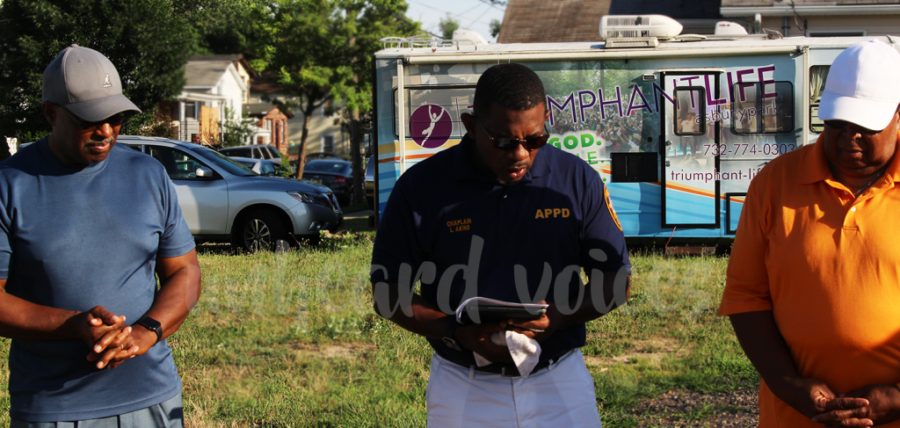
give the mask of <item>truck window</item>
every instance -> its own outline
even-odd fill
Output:
[[[675,107],[674,111],[675,119],[675,135],[704,135],[706,132],[706,97],[705,88],[701,87],[683,87],[681,88],[676,88],[674,92]]]
[[[810,131],[820,133],[824,131],[824,122],[818,118],[818,114],[819,104],[823,94],[828,73],[830,69],[830,65],[819,65],[810,67],[810,102],[809,123]]]
[[[734,99],[731,105],[731,114],[732,132],[736,134],[764,134],[787,133],[792,132],[794,128],[793,115],[794,106],[793,97],[793,86],[791,82],[782,81],[778,82],[769,81],[765,82],[752,82],[736,83],[733,87]]]

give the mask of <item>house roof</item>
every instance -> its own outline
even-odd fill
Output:
[[[227,71],[229,66],[232,65],[232,61],[224,60],[190,60],[186,63],[185,70],[185,87],[192,88],[204,88],[213,87],[217,85],[223,74]]]
[[[219,55],[195,55],[188,57],[188,61],[193,61],[197,62],[202,61],[211,61],[216,62],[227,61],[235,64],[236,68],[239,65],[245,69],[252,79],[259,75],[250,65],[247,59],[241,54],[221,54]]]
[[[281,89],[280,85],[271,81],[271,80],[266,77],[271,77],[268,73],[251,79],[250,84],[250,89],[251,93],[257,93],[266,94],[270,95],[279,93]]]
[[[243,109],[245,114],[250,117],[262,117],[267,115],[272,109],[278,109],[289,119],[294,117],[293,113],[285,108],[280,108],[276,105],[272,103],[254,103],[250,104],[244,104]]]
[[[249,65],[245,58],[239,54],[226,54],[224,55],[195,55],[188,58],[185,69],[186,87],[198,87],[207,88],[216,86],[221,77],[227,70],[229,65],[239,66],[244,68],[252,79],[259,75]]]
[[[599,20],[606,15],[662,14],[678,20],[685,26],[684,33],[712,33],[715,27],[715,21],[721,17],[719,10],[721,0],[560,0],[553,2],[542,0],[510,0],[506,10],[497,43],[536,43],[559,42],[594,41],[599,39]]]
[[[594,40],[598,38],[600,18],[608,13],[612,0],[561,0],[557,1],[535,0],[511,0],[507,6],[497,43],[569,42]]]
[[[610,15],[658,14],[667,16],[674,19],[716,19],[721,18],[719,9],[722,2],[729,0],[693,0],[689,1],[683,0],[612,0],[609,10]]]

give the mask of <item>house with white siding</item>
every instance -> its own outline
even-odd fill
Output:
[[[256,74],[241,55],[190,56],[185,66],[185,87],[173,102],[165,102],[160,105],[162,112],[173,120],[177,128],[178,139],[191,142],[214,144],[220,140],[223,124],[230,120],[241,122],[243,107],[249,100],[249,82]]]
[[[895,0],[798,0],[794,1],[774,0],[722,0],[720,10],[723,17],[744,24],[749,28],[757,30],[761,28],[776,30],[782,33],[784,37],[797,36],[824,37],[897,35],[900,31],[900,4]]]
[[[340,157],[349,156],[350,150],[349,136],[336,121],[340,110],[329,100],[316,109],[309,118],[306,151],[307,156],[312,154],[321,155],[328,154]],[[276,137],[263,134],[266,130],[277,131],[275,125],[279,120],[286,119],[282,133],[283,137],[281,141],[286,145],[279,147],[280,152],[285,146],[286,153],[293,161],[299,157],[299,146],[302,136],[303,126],[305,119],[303,112],[296,108],[283,118],[279,116],[275,117],[275,121],[265,120],[257,122],[263,130],[256,136],[254,141],[267,141],[273,145],[278,141]],[[278,101],[294,104],[298,103],[299,99],[284,94],[279,86],[263,76],[251,80],[249,98],[252,108],[258,110],[249,116],[262,118],[261,113],[267,114],[273,111],[274,106],[273,102]]]

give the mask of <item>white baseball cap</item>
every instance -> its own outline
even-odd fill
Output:
[[[58,55],[44,71],[42,85],[42,101],[54,103],[64,106],[81,119],[90,122],[96,122],[125,111],[141,112],[138,108],[122,94],[122,87],[119,74],[109,59],[97,51],[75,45],[71,45],[61,51]]]
[[[900,68],[900,53],[894,47],[875,40],[870,40],[855,44],[842,52],[834,61],[828,73],[824,92],[819,106],[818,117],[823,120],[844,120],[872,130],[881,130],[887,127],[900,104],[900,80],[896,76]]]

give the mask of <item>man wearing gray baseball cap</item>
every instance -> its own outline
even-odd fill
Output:
[[[829,71],[818,114],[826,125],[817,142],[773,159],[750,183],[727,270],[727,279],[719,314],[729,316],[740,345],[763,379],[759,391],[759,427],[882,426],[900,428],[900,278],[900,253],[896,244],[900,239],[900,158],[897,154],[900,125],[900,81],[895,76],[900,67],[900,55],[895,47],[875,39],[851,45],[836,57]]]
[[[9,356],[10,427],[183,427],[181,381],[165,338],[178,330],[200,295],[200,272],[192,237],[181,214],[174,189],[163,167],[154,158],[115,143],[126,112],[140,110],[123,95],[119,75],[110,61],[97,51],[73,45],[63,50],[43,72],[43,112],[52,129],[49,136],[26,147],[0,165],[0,288],[6,289],[0,296],[0,335],[12,338]]]

